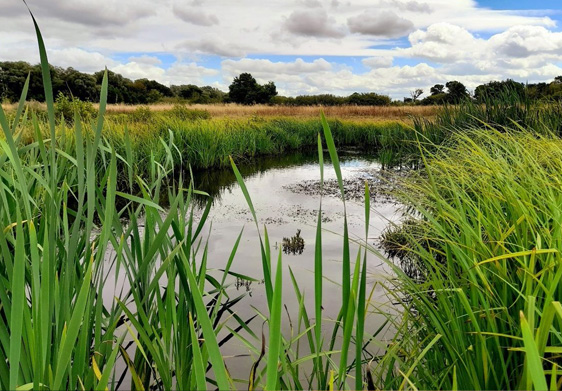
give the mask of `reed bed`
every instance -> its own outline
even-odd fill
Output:
[[[561,267],[562,141],[552,133],[542,135],[522,128],[482,129],[475,128],[456,134],[442,146],[431,152],[424,152],[425,169],[409,179],[400,195],[409,216],[405,224],[390,229],[385,238],[386,244],[400,249],[402,256],[417,273],[407,276],[403,268],[396,267],[397,278],[390,290],[403,306],[405,317],[394,348],[389,350],[380,367],[381,388],[392,388],[408,384],[423,389],[547,389],[559,389],[562,384],[558,369],[560,362],[562,308],[559,301],[562,296]],[[401,369],[408,379],[396,382],[389,374],[389,362]]]

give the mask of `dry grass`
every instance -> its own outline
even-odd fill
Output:
[[[266,117],[317,118],[321,109],[328,117],[341,119],[366,120],[399,120],[406,121],[412,115],[430,118],[436,115],[440,107],[432,106],[328,106],[302,106],[298,107],[288,106],[273,106],[263,105],[247,106],[235,104],[198,104],[189,106],[189,108],[207,110],[215,118],[247,118],[255,116]],[[138,105],[109,104],[106,111],[111,114],[130,113],[137,109]],[[152,111],[161,112],[173,109],[174,104],[155,104],[149,106]],[[15,110],[16,104],[3,104],[2,106],[6,111]],[[34,108],[46,108],[44,104],[36,102],[32,102]]]
[[[405,106],[401,107],[391,106],[387,107],[375,106],[300,106],[296,107],[292,106],[275,106],[263,105],[247,106],[235,104],[211,104],[205,105],[200,104],[196,105],[191,105],[190,108],[207,110],[215,118],[227,117],[230,118],[242,118],[255,116],[266,117],[284,117],[317,118],[321,109],[329,117],[344,119],[369,119],[392,120],[404,120],[413,115],[428,117],[434,116],[437,112],[438,108],[429,106]],[[137,106],[131,105],[108,105],[108,112],[113,113],[127,113],[135,110]],[[169,110],[174,106],[170,104],[157,104],[149,106],[152,111],[164,111]]]

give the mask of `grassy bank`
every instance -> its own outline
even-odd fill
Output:
[[[170,156],[171,169],[177,172],[188,169],[201,169],[225,167],[229,165],[229,155],[239,161],[261,156],[276,156],[297,151],[315,149],[317,144],[317,134],[323,130],[319,119],[278,118],[226,119],[205,118],[207,113],[182,108],[165,114],[141,110],[129,115],[105,116],[101,134],[103,141],[114,148],[117,154],[125,159],[118,159],[118,173],[131,171],[145,180],[150,177],[152,160],[161,161]],[[385,164],[391,165],[400,162],[407,162],[417,155],[416,136],[409,125],[395,121],[376,122],[340,120],[328,120],[337,148],[354,147],[380,155]],[[67,140],[67,152],[74,155],[75,133],[73,122],[57,120],[55,134],[56,140]],[[31,144],[37,141],[37,130],[30,119],[21,125],[21,142]],[[47,116],[43,115],[37,122],[37,126],[43,137],[49,137]],[[84,136],[93,140],[94,134],[90,129],[89,120],[83,119]],[[8,120],[14,120],[15,111],[8,116]],[[430,129],[426,133],[430,136],[434,130]]]
[[[562,308],[559,301],[562,296],[561,240],[562,214],[562,141],[552,134],[542,136],[533,131],[511,128],[500,132],[488,129],[473,129],[457,134],[443,146],[426,156],[426,168],[408,180],[401,197],[411,217],[407,224],[390,229],[383,242],[387,248],[398,249],[409,270],[416,270],[415,277],[407,276],[400,267],[395,269],[399,277],[391,289],[406,311],[397,342],[398,350],[390,351],[384,359],[407,370],[417,363],[420,369],[410,373],[407,379],[421,389],[546,389],[546,383],[558,390],[562,382],[557,372],[562,341],[560,334]],[[381,387],[397,385],[389,378]],[[420,352],[424,353],[423,361],[418,362]],[[399,356],[398,349],[408,353]]]

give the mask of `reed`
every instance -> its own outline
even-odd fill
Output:
[[[556,389],[562,383],[557,371],[561,341],[559,332],[561,283],[560,231],[562,224],[560,209],[561,199],[562,141],[552,134],[540,135],[533,131],[515,128],[500,130],[472,129],[454,135],[448,146],[443,146],[432,152],[424,152],[425,168],[407,182],[401,198],[409,210],[407,224],[391,229],[402,236],[395,244],[416,270],[415,275],[407,274],[399,267],[393,267],[398,277],[388,290],[403,307],[404,319],[394,345],[380,362],[380,388],[401,388],[409,384],[425,389],[545,389],[547,383]],[[405,380],[391,378],[388,373],[407,375]]]

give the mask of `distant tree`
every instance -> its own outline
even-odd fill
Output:
[[[421,102],[422,105],[442,105],[448,102],[448,94],[444,92],[441,93],[433,94],[422,99]]]
[[[83,101],[90,101],[90,102],[98,100],[98,91],[96,85],[96,80],[93,75],[80,72],[72,68],[68,68],[62,72],[62,76],[65,85],[66,93]]]
[[[201,89],[202,93],[199,99],[196,103],[223,103],[228,95],[222,91],[215,87],[209,86],[202,86]]]
[[[232,102],[249,105],[259,103],[269,103],[273,96],[277,95],[275,84],[270,82],[263,86],[257,83],[254,77],[249,73],[243,73],[236,77],[235,77],[232,83],[229,87],[229,97]]]
[[[261,86],[260,85],[259,99],[259,103],[270,103],[271,99],[278,94],[275,84],[271,81]]]
[[[374,93],[354,93],[347,98],[348,103],[353,105],[374,106],[385,106],[390,105],[391,101],[390,97],[385,95],[381,95]]]
[[[437,84],[430,88],[430,93],[433,97],[433,95],[442,94],[444,93],[444,90],[445,86],[441,84]]]
[[[410,94],[414,102],[418,101],[416,100],[425,92],[421,89],[415,89],[415,90],[410,92]]]
[[[202,95],[203,92],[201,88],[195,85],[191,84],[187,85],[173,86],[174,92],[175,95],[183,99],[190,100],[194,100],[198,98]]]
[[[347,98],[330,94],[321,94],[317,95],[299,95],[289,102],[296,106],[315,106],[319,105],[326,106],[336,106],[343,105],[347,103]]]
[[[516,82],[510,79],[503,81],[492,81],[486,84],[480,85],[475,89],[475,99],[480,102],[484,102],[490,99],[496,99],[504,97],[512,96],[523,97],[525,96],[525,86],[521,83]]]
[[[455,81],[448,81],[446,85],[448,92],[448,101],[451,103],[458,103],[463,100],[469,97],[468,92],[465,86],[461,82]]]

